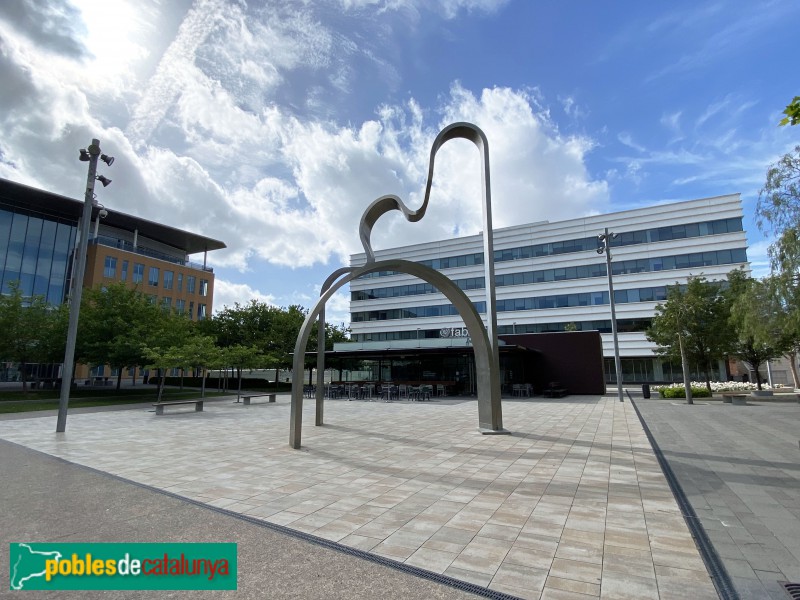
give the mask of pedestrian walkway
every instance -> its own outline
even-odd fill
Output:
[[[715,401],[696,400],[692,407],[682,402],[636,399],[637,405],[730,576],[738,594],[745,600],[752,599],[786,600],[787,595],[779,581],[800,582],[800,408],[800,404],[750,401],[750,406],[735,406]]]
[[[289,449],[289,396],[279,396],[277,403],[249,406],[211,402],[203,413],[175,411],[158,417],[144,409],[70,415],[66,434],[56,434],[54,417],[0,421],[0,438],[217,507],[284,526],[409,565],[519,597],[537,599],[646,598],[718,598],[632,405],[610,396],[503,401],[504,424],[512,436],[482,436],[476,431],[477,402],[467,399],[427,403],[375,403],[327,401],[325,427],[313,427],[314,402],[305,403],[302,451]],[[181,533],[185,520],[153,529],[141,518],[115,535],[141,537],[140,527],[165,538]],[[331,584],[341,598],[351,579],[343,576]],[[38,539],[47,539],[47,531],[38,531]]]

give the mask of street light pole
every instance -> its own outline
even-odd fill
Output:
[[[97,162],[101,152],[98,139],[93,139],[91,144],[86,150],[81,152],[81,161],[88,155],[89,164],[83,210],[80,225],[80,236],[71,284],[69,322],[64,361],[62,369],[62,379],[56,432],[65,432],[70,390],[74,369],[74,359],[78,325],[88,244],[88,238],[91,220],[94,197],[94,183],[96,179]]]
[[[606,259],[609,295],[611,314],[611,322],[614,350],[615,366],[619,401],[623,403],[622,374],[618,338],[616,318],[614,293],[612,272],[610,244],[611,239],[615,238],[618,235],[605,228],[604,233],[597,235],[601,245],[597,250],[598,254],[605,253]]]

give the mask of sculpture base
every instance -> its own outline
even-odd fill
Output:
[[[483,435],[511,435],[511,431],[504,429],[495,430],[493,429],[479,427],[478,431]]]

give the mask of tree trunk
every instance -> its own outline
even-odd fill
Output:
[[[27,394],[28,389],[27,387],[26,368],[27,362],[21,362],[20,365],[21,377],[23,394]]]
[[[691,389],[691,383],[689,379],[690,375],[689,376],[688,362],[680,333],[678,336],[680,350],[685,392],[686,400],[688,404],[693,404],[693,401]]]
[[[116,389],[118,392],[121,388],[121,384],[123,367],[119,367],[118,370],[117,380]]]
[[[184,388],[184,369],[185,368],[181,367],[180,384],[180,391],[182,392]]]
[[[158,385],[157,402],[161,403],[166,371],[159,368],[157,371],[158,373],[158,379],[159,383]]]
[[[785,355],[789,361],[795,390],[796,389],[800,389],[800,374],[798,374],[797,361],[797,351],[793,350]]]
[[[205,396],[206,378],[206,374],[205,369],[201,369],[201,398],[204,398]]]

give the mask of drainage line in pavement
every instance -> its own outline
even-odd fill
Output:
[[[427,580],[493,600],[523,600],[516,596],[410,565],[372,553],[350,547],[345,545],[284,526],[215,506],[165,490],[132,480],[85,465],[81,464],[9,441],[3,440],[8,443],[14,444],[33,452],[37,452],[55,460],[104,476],[154,492],[231,517],[295,538],[415,576]]]
[[[736,591],[726,569],[689,501],[683,489],[641,414],[629,390],[625,390],[637,415],[661,468],[677,502],[686,523],[695,541],[701,556],[710,574],[719,596],[723,600],[740,600],[740,596]]]

